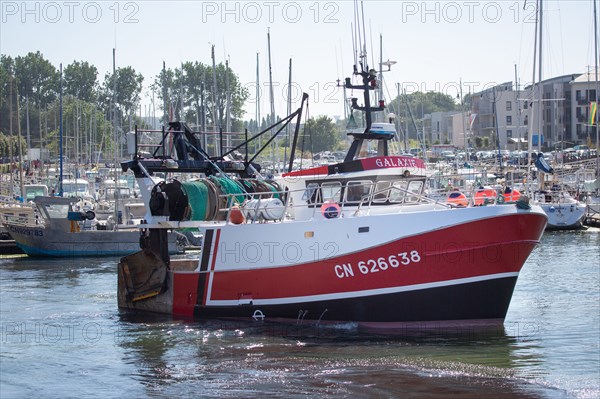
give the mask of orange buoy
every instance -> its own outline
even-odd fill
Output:
[[[458,191],[450,192],[447,198],[447,203],[451,204],[456,206],[465,207],[468,205],[468,200],[466,196],[462,193]]]
[[[515,202],[519,200],[521,195],[521,194],[518,190],[508,187],[504,190],[504,198],[505,202]]]
[[[230,210],[229,215],[229,219],[231,223],[236,224],[241,224],[245,222],[245,217],[243,213],[238,205],[234,205]]]
[[[490,200],[495,201],[496,199],[497,193],[495,189],[489,188],[481,188],[476,191],[474,198],[474,203],[476,206],[479,205],[484,205],[486,202],[486,200]]]

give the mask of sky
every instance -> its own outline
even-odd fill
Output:
[[[152,95],[149,88],[165,61],[167,68],[177,68],[184,61],[197,61],[211,65],[211,45],[215,46],[216,63],[230,60],[230,66],[250,92],[244,119],[255,118],[257,106],[256,89],[257,53],[260,91],[258,103],[262,118],[270,112],[267,32],[270,31],[272,75],[276,115],[287,115],[289,62],[292,58],[292,109],[298,108],[302,91],[309,94],[309,115],[344,116],[343,94],[336,82],[351,76],[355,52],[353,42],[366,43],[368,62],[371,68],[380,69],[380,36],[384,60],[396,61],[389,72],[383,72],[384,96],[389,99],[396,96],[398,83],[408,91],[438,91],[456,97],[462,82],[463,94],[479,91],[494,84],[515,80],[515,69],[522,86],[533,80],[535,5],[534,0],[466,1],[314,1],[69,1],[10,1],[0,0],[0,53],[14,57],[37,51],[56,66],[65,66],[75,61],[88,61],[98,68],[100,81],[112,68],[112,49],[116,48],[116,67],[130,66],[145,76],[142,114],[147,114]],[[594,66],[593,0],[545,0],[543,23],[543,78],[583,72]],[[355,6],[365,23],[356,35]],[[347,91],[348,97],[363,95]]]

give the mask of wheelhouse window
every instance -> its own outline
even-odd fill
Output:
[[[395,181],[392,186],[393,187],[390,191],[389,194],[389,198],[390,202],[398,203],[402,203],[404,200],[406,193],[407,188],[408,186],[408,182],[406,181]]]
[[[347,183],[345,197],[345,202],[360,202],[364,196],[369,196],[371,191],[372,183],[371,181],[350,181]]]
[[[373,200],[373,201],[377,203],[386,202],[388,199],[389,191],[390,193],[389,187],[391,186],[391,182],[389,181],[381,181],[376,184],[375,190],[375,194]]]
[[[47,218],[54,219],[67,218],[70,207],[68,204],[48,204],[43,207]]]
[[[332,182],[330,183],[323,183],[321,186],[321,190],[323,202],[330,201],[339,202],[341,198],[341,187],[342,187],[340,182]]]
[[[408,185],[408,189],[407,190],[411,193],[417,194],[419,195],[422,193],[423,183],[424,182],[420,181],[415,180],[410,182]],[[417,196],[411,196],[408,193],[405,202],[419,202],[419,197]]]

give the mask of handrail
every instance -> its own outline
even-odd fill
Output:
[[[425,202],[431,203],[443,206],[448,208],[452,208],[452,206],[427,197],[423,195],[398,186],[391,186],[373,192],[367,195],[362,196],[357,209],[354,215],[358,216],[365,201],[367,201],[369,209],[371,207],[376,195],[387,192],[391,190],[397,190],[404,193],[409,194],[413,197],[416,197]],[[404,202],[400,202],[397,204],[408,205]]]
[[[218,198],[225,199],[226,207],[218,209],[218,213],[225,212],[225,223],[230,224],[230,214],[233,206],[240,205],[243,212],[243,205],[247,200],[256,199],[257,201],[255,209],[259,210],[262,201],[273,198],[278,194],[280,199],[284,198],[283,205],[284,207],[281,218],[272,220],[280,222],[285,219],[290,209],[306,208],[310,205],[313,210],[313,217],[317,210],[324,202],[316,202],[312,204],[295,204],[291,203],[293,195],[293,193],[303,192],[307,189],[300,189],[284,191],[274,191],[262,192],[221,194]],[[419,199],[419,203],[429,203],[441,206],[447,208],[453,208],[453,206],[428,197],[422,194],[416,193],[407,189],[395,186],[391,186],[374,192],[368,195],[362,196],[358,203],[358,207],[354,213],[354,217],[359,215],[364,206],[372,207],[377,195],[392,190],[397,190]],[[355,202],[340,201],[340,212],[343,213],[345,208],[349,206],[354,206]],[[410,206],[416,205],[416,203],[407,203],[403,202],[393,203],[391,205]],[[245,199],[241,204],[234,199],[239,196],[243,196]],[[257,222],[257,218],[252,218],[251,223]]]

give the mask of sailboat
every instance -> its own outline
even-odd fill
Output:
[[[542,89],[541,85],[542,79],[542,21],[543,7],[542,0],[539,0],[537,5],[536,22],[536,27],[539,23],[539,35],[536,29],[536,45],[539,37],[539,48],[538,52],[534,52],[539,61],[538,82],[538,90],[536,90],[535,79],[535,68],[536,60],[534,57],[534,65],[532,91],[534,97],[536,91],[540,92],[537,95],[538,131],[538,152],[534,161],[535,166],[538,172],[538,188],[532,195],[534,203],[540,206],[548,217],[547,230],[570,230],[582,228],[586,212],[586,205],[571,196],[564,188],[556,184],[546,188],[546,176],[554,173],[553,169],[546,161],[541,151],[542,133],[542,109],[541,111]],[[528,153],[532,154],[532,147],[533,127],[529,135],[529,148]],[[535,120],[533,117],[535,100],[531,105],[532,121],[532,125]]]

